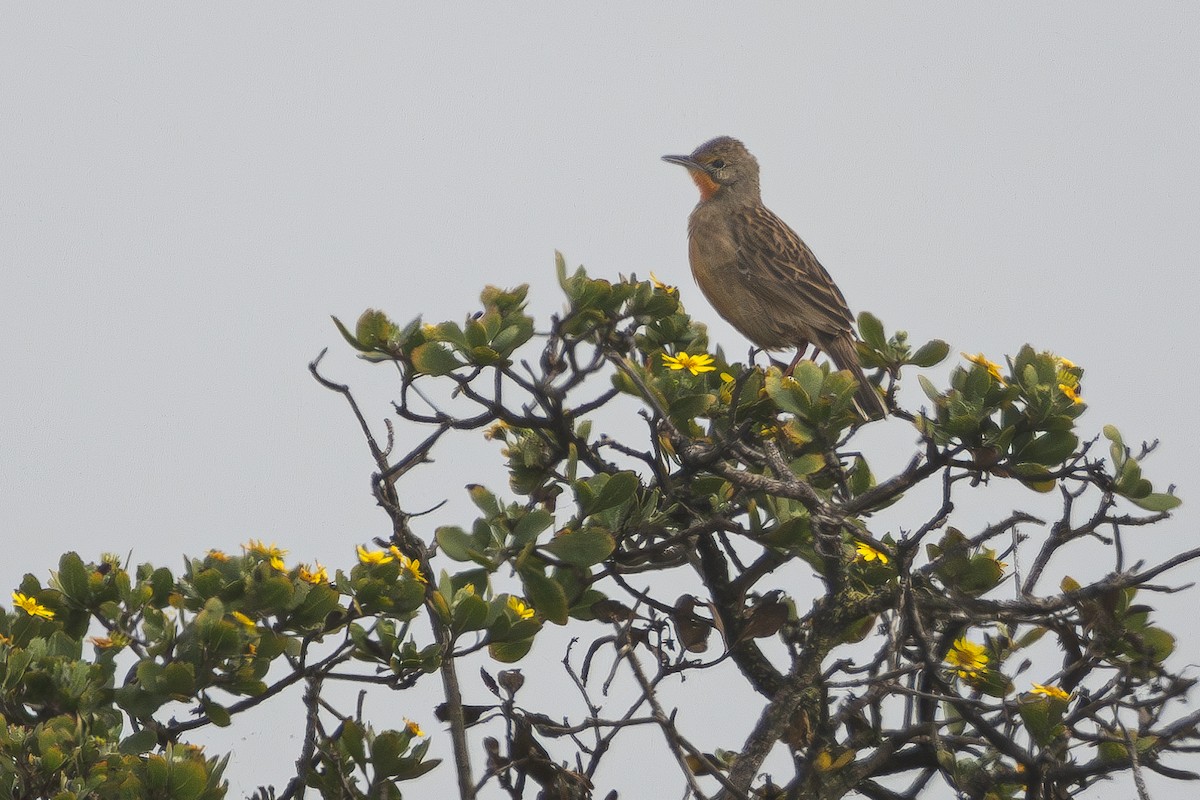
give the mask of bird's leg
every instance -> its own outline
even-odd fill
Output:
[[[784,373],[784,377],[788,377],[792,375],[795,368],[803,358],[809,346],[809,342],[802,340],[797,344],[797,351],[795,357],[787,368]],[[815,358],[819,351],[814,350],[813,358]]]

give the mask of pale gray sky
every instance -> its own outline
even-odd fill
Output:
[[[870,309],[891,326],[997,357],[1027,342],[1063,353],[1087,369],[1085,432],[1115,422],[1130,440],[1164,439],[1147,473],[1196,498],[1196,234],[1200,201],[1200,5],[1093,3],[686,4],[479,4],[437,11],[408,4],[128,4],[71,8],[6,3],[0,22],[0,408],[0,529],[11,554],[0,566],[4,594],[28,570],[44,578],[63,550],[113,551],[178,569],[181,557],[262,537],[334,567],[350,565],[354,544],[387,531],[368,494],[369,459],[342,401],[311,382],[305,364],[326,345],[330,373],[353,384],[380,417],[394,388],[388,371],[356,362],[328,320],[376,305],[400,320],[462,318],[484,284],[532,283],[532,309],[544,316],[560,305],[551,262],[555,247],[599,276],[651,271],[682,288],[684,301],[732,354],[747,344],[708,309],[687,272],[684,223],[696,196],[683,171],[658,160],[721,133],[741,137],[762,162],[764,198],[815,250],[856,310]],[[265,714],[258,730],[235,727],[234,795],[285,775],[300,740],[284,740]],[[478,481],[503,486],[498,467],[440,453],[439,464],[408,485],[413,509],[453,497],[445,519],[469,519],[458,485]],[[1154,532],[1165,552],[1195,545],[1194,511],[1186,503],[1175,521]],[[901,429],[881,461],[903,462],[910,437]],[[739,738],[699,737],[709,746],[736,746]],[[1182,612],[1168,628],[1189,635]]]

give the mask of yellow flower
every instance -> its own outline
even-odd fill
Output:
[[[1034,683],[1030,693],[1036,695],[1041,695],[1060,700],[1066,701],[1070,699],[1070,694],[1061,688],[1056,686],[1048,686]]]
[[[668,294],[673,294],[677,291],[676,287],[665,284],[651,271],[650,274],[650,279],[654,287],[663,291]]]
[[[311,569],[307,564],[298,564],[298,577],[303,581],[313,584],[327,583],[329,580],[325,567],[316,562]]]
[[[705,372],[714,371],[716,367],[712,366],[713,358],[706,353],[700,353],[692,356],[685,352],[675,356],[671,356],[665,353],[661,356],[664,364],[673,370],[680,370],[687,369],[693,376]]]
[[[964,352],[960,354],[970,362],[985,368],[994,379],[999,382],[1004,382],[1001,372],[998,364],[988,359],[981,353],[973,355]]]
[[[421,583],[427,583],[426,579],[420,571],[420,560],[412,559],[406,556],[393,544],[389,550],[399,562],[402,569],[408,571],[415,580]]]
[[[489,441],[499,439],[505,442],[507,433],[510,428],[509,424],[501,420],[488,427],[484,432],[484,438]]]
[[[867,562],[878,560],[880,564],[886,565],[889,561],[888,556],[884,553],[863,542],[856,542],[856,549],[857,553],[856,560]]]
[[[1073,362],[1066,358],[1061,356],[1058,356],[1059,363],[1063,368],[1068,369],[1074,369],[1077,367]]]
[[[420,583],[427,583],[426,579],[421,572],[419,560],[413,559],[405,559],[401,566],[408,571],[415,580]]]
[[[359,545],[357,549],[358,558],[361,563],[370,565],[381,564],[385,564],[391,562],[394,558],[386,551],[367,551],[363,546]]]
[[[412,735],[418,737],[424,737],[427,735],[420,727],[418,723],[405,717],[404,721],[406,730]]]
[[[0,645],[11,645],[13,641],[11,637],[6,636],[0,633]]]
[[[732,401],[734,386],[735,388],[735,378],[727,372],[721,372],[720,377],[722,384],[718,391],[719,397],[723,402],[728,403]]]
[[[426,339],[433,339],[437,337],[439,332],[439,326],[431,323],[424,323],[421,327],[422,332]]]
[[[1079,394],[1076,388],[1066,383],[1061,383],[1057,386],[1063,394],[1075,404],[1081,404],[1085,402]]]
[[[89,637],[89,641],[95,646],[100,649],[119,649],[124,647],[129,644],[129,638],[125,635],[119,632],[114,632],[107,636],[102,637],[98,636]]]
[[[955,668],[960,678],[977,678],[981,672],[986,672],[988,658],[984,646],[969,641],[964,638],[957,639],[944,658],[946,663]]]
[[[252,657],[257,655],[257,642],[248,642],[247,645],[246,654]]]
[[[12,598],[15,606],[20,608],[31,616],[39,616],[48,619],[54,619],[54,612],[48,608],[42,605],[32,598],[18,592],[12,592]]]
[[[222,551],[216,549],[212,549],[207,553],[208,557],[215,561],[222,562],[229,562],[229,556]]]
[[[230,614],[236,621],[251,630],[256,630],[256,624],[254,620],[245,614],[239,611],[235,611]]]
[[[529,606],[521,599],[515,596],[510,596],[507,602],[508,607],[521,619],[528,619],[533,617],[535,613],[533,608]]]
[[[284,573],[288,573],[288,569],[282,558],[277,556],[272,556],[269,561],[271,567],[277,571]]]
[[[287,550],[282,549],[276,546],[273,542],[269,545],[260,540],[253,539],[241,547],[245,550],[268,559],[276,557],[281,558],[287,554]]]

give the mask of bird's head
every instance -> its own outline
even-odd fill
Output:
[[[700,190],[702,202],[723,195],[743,196],[752,199],[759,197],[759,167],[755,158],[739,140],[726,136],[721,136],[702,144],[689,155],[665,155],[662,160],[685,166]]]

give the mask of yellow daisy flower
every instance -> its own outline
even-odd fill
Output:
[[[717,368],[712,365],[714,359],[706,353],[691,355],[685,352],[673,357],[665,353],[662,356],[663,363],[672,370],[687,370],[693,375],[698,375],[705,372],[713,371]]]
[[[302,564],[298,565],[298,577],[303,581],[314,584],[328,583],[329,578],[325,567],[316,562],[311,568],[306,564]]]
[[[389,550],[400,564],[402,569],[409,572],[412,577],[417,581],[421,583],[427,583],[426,579],[420,571],[420,560],[412,559],[406,556],[393,544]]]
[[[533,617],[535,613],[534,609],[526,604],[522,599],[515,596],[510,596],[507,602],[508,607],[517,614],[520,619],[528,619]]]
[[[677,292],[677,288],[673,286],[663,283],[652,270],[650,273],[650,278],[652,285],[656,288],[661,290],[670,295]]]
[[[239,611],[235,611],[230,614],[235,620],[250,630],[256,630],[256,624],[254,620],[245,614]]]
[[[1081,404],[1085,402],[1076,388],[1066,383],[1061,383],[1057,386],[1063,394],[1075,404]]]
[[[1041,695],[1065,701],[1070,699],[1070,694],[1061,688],[1054,686],[1050,686],[1034,683],[1030,693],[1036,695]]]
[[[37,616],[52,620],[55,616],[53,611],[37,602],[35,599],[18,592],[12,592],[12,599],[15,606],[21,609],[31,616]]]
[[[368,551],[360,544],[357,548],[357,554],[360,562],[364,564],[385,564],[391,562],[394,558],[386,551]]]
[[[253,554],[261,556],[265,558],[281,558],[286,555],[288,551],[277,547],[273,542],[268,545],[261,540],[253,539],[243,546],[243,549]]]
[[[987,671],[988,656],[983,645],[970,642],[963,637],[956,640],[944,658],[945,662],[955,669],[959,677],[973,679],[979,677],[980,673]]]
[[[880,564],[886,565],[889,561],[888,556],[884,553],[863,542],[856,542],[856,552],[857,550],[856,560],[864,562],[870,562],[874,560],[878,560]]]
[[[999,382],[1004,382],[1004,380],[998,364],[988,359],[981,353],[973,355],[964,352],[960,354],[970,362],[985,368],[994,379]]]

